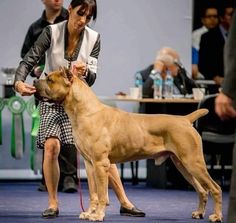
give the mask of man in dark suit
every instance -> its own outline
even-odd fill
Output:
[[[174,84],[173,89],[173,94],[177,95],[181,95],[192,94],[192,89],[197,87],[194,81],[188,76],[186,71],[180,61],[180,57],[177,52],[173,49],[169,47],[164,47],[159,50],[155,59],[154,63],[149,66],[143,70],[139,71],[143,79],[143,98],[153,98],[153,77],[152,73],[159,72],[162,77],[164,84],[168,71],[171,71],[171,76],[172,74]],[[176,104],[168,103],[162,106],[158,106],[154,103],[140,103],[139,110],[140,113],[146,113],[150,114],[157,113],[169,113],[179,115],[184,115],[189,113],[193,111],[193,107],[186,104],[182,104],[181,107],[183,109],[176,109]]]
[[[215,110],[218,115],[223,119],[236,118],[236,49],[235,51],[236,45],[236,13],[234,13],[232,21],[232,25],[230,29],[228,40],[226,41],[224,58],[225,66],[225,76],[221,92],[216,99],[215,104]],[[235,142],[233,152],[233,166],[231,180],[230,194],[229,199],[228,216],[227,223],[236,223],[236,144]]]
[[[156,58],[154,64],[149,65],[146,69],[140,71],[141,74],[143,79],[143,97],[148,98],[153,98],[153,85],[152,72],[159,72],[161,75],[163,79],[165,79],[166,73],[167,70],[171,71],[171,73],[173,77],[174,83],[174,94],[180,94],[184,95],[188,94],[192,94],[192,88],[196,87],[196,85],[193,80],[188,77],[185,69],[182,65],[180,61],[180,58],[177,52],[173,49],[169,47],[163,47],[158,53]]]
[[[214,86],[209,86],[209,93],[216,93],[222,83],[224,75],[224,71],[223,52],[225,41],[227,37],[228,31],[230,26],[233,9],[232,5],[228,3],[228,4],[223,7],[219,8],[219,13],[220,25],[215,28],[209,30],[209,31],[202,35],[200,43],[199,56],[199,65],[198,63],[199,70],[207,80],[214,80],[216,85]]]

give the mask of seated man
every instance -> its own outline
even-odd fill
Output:
[[[178,54],[174,49],[167,47],[163,47],[157,54],[154,64],[149,65],[146,69],[140,71],[141,74],[143,79],[143,97],[146,98],[152,98],[153,96],[153,82],[152,75],[150,74],[154,73],[159,72],[164,80],[165,80],[166,76],[166,71],[171,71],[171,73],[173,77],[174,82],[174,86],[173,93],[176,94],[181,94],[185,95],[188,94],[192,94],[192,88],[197,87],[194,81],[187,76],[187,73],[185,69],[182,65]]]

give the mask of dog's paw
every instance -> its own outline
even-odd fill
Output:
[[[209,216],[209,221],[212,222],[223,222],[223,218],[222,215],[213,214]]]
[[[98,214],[94,213],[90,215],[88,220],[91,221],[96,222],[96,221],[100,222],[104,221],[104,219],[105,215],[103,214]]]
[[[90,205],[90,206],[85,212],[81,212],[80,216],[79,214],[79,219],[88,220],[89,220],[89,218],[92,214],[96,212],[97,205]]]
[[[204,217],[204,213],[198,211],[194,211],[193,213],[192,211],[192,218],[195,219],[203,219]]]
[[[89,220],[89,216],[92,214],[89,212],[81,212],[79,216],[79,219],[85,220]]]

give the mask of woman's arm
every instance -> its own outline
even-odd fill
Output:
[[[33,94],[36,92],[35,87],[24,82],[27,76],[45,53],[48,48],[50,47],[51,39],[51,29],[47,26],[43,31],[42,33],[34,44],[21,62],[16,71],[14,83],[14,87],[16,91],[20,93],[23,96],[28,96]]]
[[[16,71],[15,80],[15,82],[20,81],[24,82],[27,76],[32,70],[34,67],[45,53],[48,48],[50,47],[51,39],[51,31],[50,27],[46,27],[43,31],[42,33],[37,40],[24,57],[24,58],[20,63]]]
[[[94,83],[96,79],[97,67],[97,62],[100,51],[101,45],[100,35],[98,35],[98,37],[93,49],[91,53],[89,58],[88,59],[88,70],[85,79],[89,86],[92,86]]]

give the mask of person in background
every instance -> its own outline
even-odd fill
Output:
[[[68,20],[48,26],[43,30],[39,37],[20,63],[16,72],[14,84],[15,90],[23,96],[28,96],[36,93],[35,87],[25,82],[28,75],[32,69],[37,63],[42,56],[46,55],[44,71],[39,78],[45,78],[45,74],[59,69],[60,66],[68,67],[74,75],[83,76],[85,80],[90,86],[95,82],[97,69],[97,62],[100,50],[100,35],[95,31],[88,27],[91,20],[96,20],[97,14],[97,5],[96,0],[72,0],[68,8],[69,15]],[[40,122],[39,133],[37,139],[37,147],[45,152],[43,163],[43,167],[48,194],[48,208],[42,212],[42,218],[56,218],[59,214],[59,204],[57,190],[60,173],[58,161],[61,145],[67,148],[74,146],[71,125],[62,105],[54,103],[40,101],[39,105],[40,109]],[[111,164],[109,171],[109,182],[113,188],[121,204],[120,213],[122,215],[144,217],[145,213],[135,207],[128,199],[125,193],[115,164]]]
[[[148,67],[143,70],[140,71],[141,74],[143,79],[143,97],[146,98],[152,98],[153,96],[153,79],[151,74],[157,72],[159,72],[164,80],[165,80],[167,71],[170,71],[172,76],[173,76],[174,82],[174,88],[173,93],[176,94],[180,94],[184,95],[188,94],[192,94],[192,88],[196,87],[196,85],[192,79],[187,76],[187,73],[180,60],[179,54],[173,49],[169,47],[164,47],[159,51],[158,52],[156,58],[153,64],[149,65]]]
[[[30,25],[25,37],[21,51],[21,58],[23,59],[24,57],[42,32],[45,27],[49,25],[58,23],[63,21],[67,19],[68,17],[68,11],[63,6],[63,0],[41,0],[44,5],[45,8],[40,18],[35,21]],[[30,74],[31,74],[32,77],[39,77],[41,74],[44,68],[45,62],[45,56],[43,56]]]
[[[201,75],[203,74],[200,74],[198,67],[198,52],[193,46],[192,49],[192,78],[195,79],[203,79],[205,78]]]
[[[41,0],[45,8],[40,18],[31,24],[26,35],[21,51],[22,60],[42,32],[45,27],[49,25],[58,23],[63,21],[68,18],[68,11],[63,6],[63,0]],[[58,190],[64,192],[72,193],[77,191],[77,185],[78,181],[77,174],[77,151],[75,147],[71,146],[69,149],[62,146],[59,157],[60,175],[60,179],[58,187]],[[39,77],[43,71],[45,63],[45,54],[34,67],[30,75],[35,78],[39,78]],[[41,183],[38,188],[39,191],[47,191],[45,184],[44,174],[42,170],[42,178]],[[38,105],[38,101],[35,97],[35,104]],[[43,154],[44,157],[44,151]]]
[[[224,69],[225,71],[225,75],[223,83],[221,92],[219,94],[216,98],[215,103],[215,110],[219,117],[224,120],[227,119],[236,119],[236,49],[236,15],[235,11],[232,20],[232,26],[231,26],[228,38],[226,42],[224,54],[224,59],[225,65]],[[227,223],[236,223],[236,143],[235,141],[233,150],[233,164],[231,180],[229,198],[228,215],[227,219]],[[236,132],[235,134],[235,139],[236,141]]]
[[[198,64],[198,56],[200,44],[201,36],[205,33],[210,29],[215,28],[218,24],[219,20],[218,19],[218,12],[217,8],[214,4],[210,3],[212,4],[208,3],[203,9],[201,13],[201,17],[202,27],[201,27],[197,29],[192,32],[192,78],[195,79],[205,79],[199,71]]]
[[[210,29],[215,28],[218,24],[219,20],[218,19],[218,11],[216,6],[212,4],[207,4],[203,9],[201,13],[201,17],[202,27],[201,27],[197,29],[192,32],[192,47],[197,50],[197,52],[199,51],[201,36],[205,33]]]
[[[208,80],[214,80],[215,85],[211,86],[208,86],[208,90],[210,94],[218,93],[221,85],[223,81],[224,74],[223,51],[225,42],[231,22],[232,12],[233,14],[233,8],[232,3],[227,1],[223,6],[219,8],[219,18],[220,22],[218,27],[209,30],[209,31],[202,35],[200,43],[199,56],[199,63],[198,65],[200,73]]]

